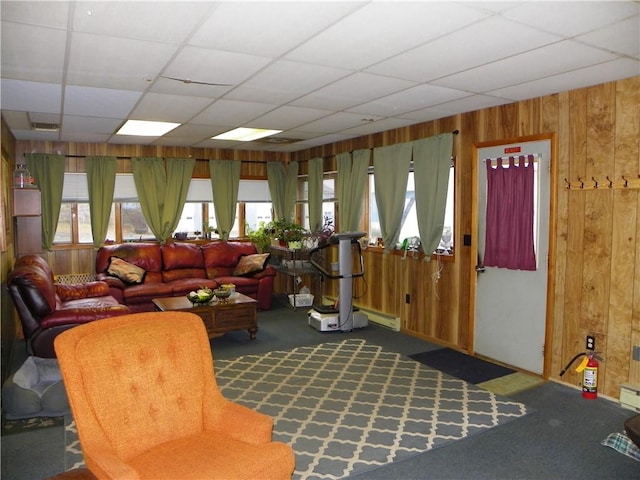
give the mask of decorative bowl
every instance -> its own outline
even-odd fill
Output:
[[[220,288],[217,289],[213,291],[213,293],[220,301],[227,301],[231,294],[232,293],[230,289]]]
[[[196,291],[193,291],[187,294],[187,298],[193,303],[202,304],[208,303],[214,297],[214,293],[211,289],[207,288],[203,288]]]

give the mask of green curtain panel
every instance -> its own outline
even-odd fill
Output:
[[[413,142],[413,153],[415,188],[416,208],[419,232],[425,255],[425,260],[430,260],[431,255],[439,244],[443,231],[453,144],[453,134],[446,133]]]
[[[136,189],[144,217],[157,240],[163,243],[169,238],[177,226],[185,203],[193,169],[195,165],[195,159],[183,159],[177,158],[165,159],[155,158],[132,158],[132,168]]]
[[[323,159],[319,157],[308,160],[308,197],[309,219],[309,226],[311,231],[317,231],[322,227],[323,223],[322,204],[323,206]]]
[[[99,157],[87,157],[85,162],[86,168],[89,199],[90,216],[93,241],[94,248],[98,248],[103,244],[106,237],[113,202],[114,194],[116,171],[116,157]]]
[[[280,162],[267,162],[267,169],[268,183],[275,215],[275,218],[280,219],[280,218],[292,221],[294,216],[297,186],[298,166],[298,162],[291,162],[286,166]]]
[[[340,230],[345,232],[358,230],[361,212],[363,207],[365,183],[366,183],[371,153],[370,149],[357,150],[352,153],[341,153],[336,156],[338,172],[337,185],[337,191],[338,203],[340,207]]]
[[[51,250],[55,236],[61,208],[62,194],[64,180],[65,158],[63,155],[31,154],[26,156],[27,166],[41,192],[42,230],[42,247],[47,250]]]
[[[213,200],[218,231],[222,240],[227,241],[235,220],[241,167],[241,162],[237,161],[209,160],[209,165],[213,196]]]
[[[377,204],[382,236],[385,247],[385,253],[389,253],[395,246],[399,237],[407,187],[408,176],[412,152],[412,143],[403,143],[374,149],[374,176],[376,204]]]

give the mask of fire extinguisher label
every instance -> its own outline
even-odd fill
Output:
[[[583,387],[586,389],[595,389],[597,386],[597,369],[591,368],[586,368],[583,375]]]

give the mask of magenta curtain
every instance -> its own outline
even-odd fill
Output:
[[[527,157],[520,156],[516,165],[514,157],[509,157],[507,166],[503,164],[504,159],[498,157],[497,164],[494,168],[491,161],[486,160],[487,178],[486,235],[484,265],[519,270],[536,270],[536,261],[534,247],[533,217],[534,213],[534,157],[531,155]]]

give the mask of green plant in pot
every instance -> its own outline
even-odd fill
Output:
[[[273,231],[273,236],[279,240],[284,245],[292,249],[297,249],[301,248],[303,239],[308,232],[301,225],[286,219],[280,218],[270,222],[269,226]]]
[[[271,242],[273,235],[273,229],[266,225],[264,221],[261,221],[258,226],[257,230],[252,230],[248,225],[246,226],[247,236],[249,239],[255,246],[258,253],[262,253],[266,251],[271,244]]]

